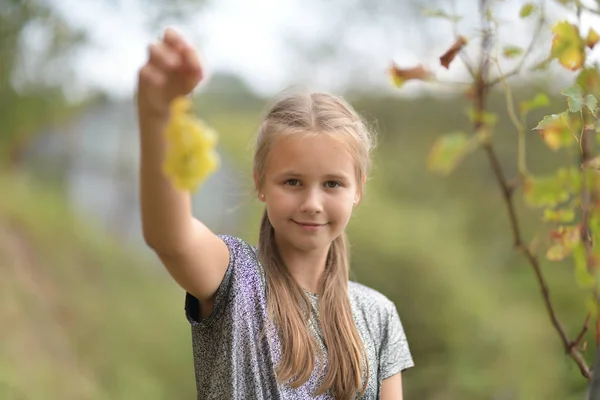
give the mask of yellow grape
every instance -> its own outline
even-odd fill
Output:
[[[220,166],[220,159],[215,150],[218,137],[215,131],[192,115],[192,101],[185,97],[178,97],[171,104],[171,115],[165,131],[168,147],[163,166],[163,171],[171,180],[176,187],[183,190],[193,191],[212,173]]]

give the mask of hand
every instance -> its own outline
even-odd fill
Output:
[[[203,72],[198,55],[194,48],[184,40],[182,36],[173,29],[167,28],[162,40],[149,46],[149,57],[147,63],[139,70],[138,92],[137,96],[139,111],[161,116],[168,115],[170,103],[174,98],[187,95],[200,83],[203,77]]]

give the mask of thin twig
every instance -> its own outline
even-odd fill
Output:
[[[569,345],[572,347],[578,347],[589,328],[589,324],[591,319],[591,312],[588,312],[582,328],[575,340]]]
[[[521,178],[522,178],[528,175],[528,171],[526,161],[526,156],[525,123],[517,117],[511,88],[506,79],[501,79],[505,90],[507,111],[510,119],[517,131],[517,155],[518,171]],[[495,59],[498,70],[502,77],[502,70],[499,61]]]
[[[545,21],[544,14],[544,2],[541,2],[540,16],[533,35],[531,40],[527,48],[521,58],[519,62],[515,68],[505,74],[501,74],[497,77],[486,84],[490,87],[492,87],[501,82],[507,79],[520,73],[528,56],[531,54],[535,47],[543,29]]]
[[[514,190],[506,178],[495,151],[491,142],[487,141],[482,146],[488,157],[497,182],[501,189],[504,201],[507,208],[515,249],[523,253],[533,269],[540,287],[545,305],[552,324],[559,335],[566,353],[575,361],[584,377],[591,379],[590,371],[583,357],[576,346],[572,346],[563,326],[558,318],[550,297],[549,287],[543,275],[538,258],[523,241],[513,199]],[[475,81],[475,115],[482,115],[486,108],[487,93],[490,87],[485,78],[489,67],[490,41],[490,30],[485,18],[487,4],[487,0],[480,0],[480,12],[482,16],[482,24],[484,35],[482,42],[479,69]],[[483,128],[483,122],[480,118],[476,118],[474,128],[476,132]]]
[[[464,51],[459,52],[459,56],[461,60],[467,69],[471,77],[474,78],[475,74],[474,68],[472,62]],[[458,27],[458,23],[455,19],[452,24],[453,34],[455,41],[458,39],[459,35]],[[457,15],[456,8],[456,0],[451,1],[452,13],[453,15]]]

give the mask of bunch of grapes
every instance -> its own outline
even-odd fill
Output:
[[[202,182],[220,166],[220,159],[215,149],[218,137],[215,131],[193,115],[192,110],[192,101],[186,97],[177,97],[171,104],[171,116],[165,131],[168,147],[162,170],[171,180],[176,188],[192,192],[195,191]]]

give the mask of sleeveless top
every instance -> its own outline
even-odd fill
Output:
[[[191,325],[194,362],[198,400],[227,399],[263,400],[306,399],[334,400],[330,391],[315,398],[313,394],[320,385],[326,370],[319,374],[319,360],[315,359],[315,369],[307,382],[295,390],[277,381],[275,369],[282,353],[278,335],[267,317],[266,288],[265,275],[254,248],[241,239],[226,235],[219,235],[229,248],[230,261],[223,280],[217,291],[211,316],[200,318],[200,307],[198,299],[186,292],[185,307],[186,318]],[[381,381],[414,365],[402,324],[394,304],[382,294],[361,284],[350,281],[348,285],[349,297],[356,326],[364,344],[369,365],[369,379],[362,400],[379,399]],[[321,349],[325,350],[323,343],[318,310],[318,296],[307,292],[312,305],[309,327]],[[266,333],[265,337],[260,337],[264,327]],[[326,351],[323,352],[326,368]]]

